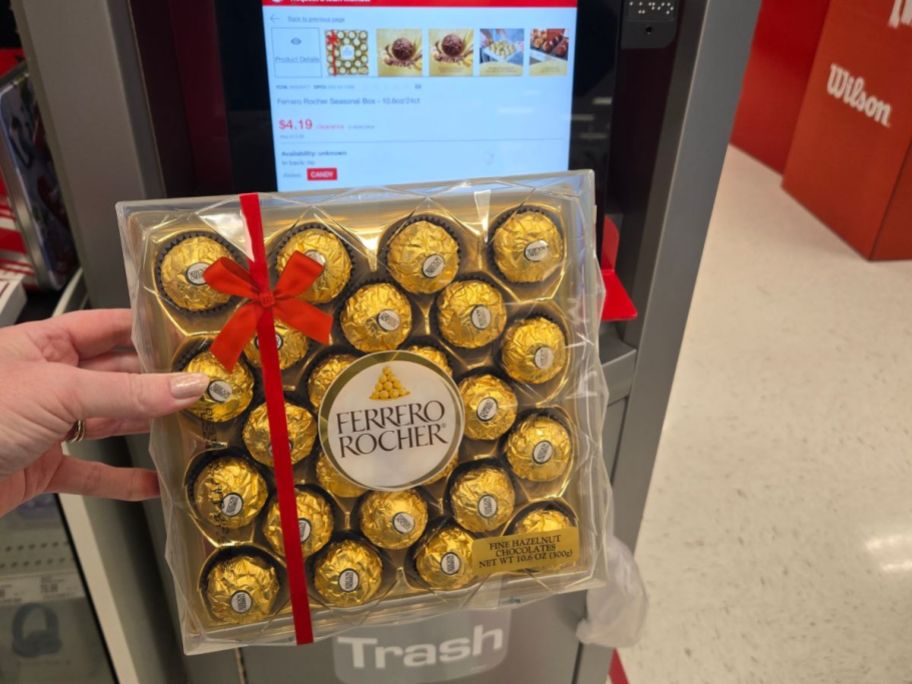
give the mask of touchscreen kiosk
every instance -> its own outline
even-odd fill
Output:
[[[568,169],[577,3],[566,0],[484,3],[475,0],[339,2],[264,0],[262,10],[277,189],[282,191],[335,186],[349,186],[556,171]]]

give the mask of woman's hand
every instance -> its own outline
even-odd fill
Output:
[[[139,374],[139,361],[131,342],[131,311],[114,309],[76,312],[44,321],[0,328],[0,516],[42,492],[63,492],[135,501],[158,496],[158,481],[155,471],[136,468],[117,468],[95,462],[81,461],[63,454],[61,444],[78,420],[85,421],[85,439],[148,432],[151,418],[167,415],[191,405],[206,390],[209,380],[205,374]]]

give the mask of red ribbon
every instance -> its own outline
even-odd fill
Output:
[[[270,291],[268,279],[264,287],[255,281],[253,264],[249,273],[233,260],[226,258],[219,259],[204,272],[204,278],[209,286],[221,292],[250,300],[238,308],[215,338],[210,350],[228,371],[233,369],[245,346],[256,333],[259,322],[267,310],[272,310],[274,317],[311,338],[324,344],[328,343],[333,317],[297,297],[309,288],[322,272],[322,266],[300,252],[295,252],[289,260],[274,289]]]
[[[277,496],[296,639],[298,644],[313,643],[313,635],[306,578],[297,516],[296,495],[288,435],[282,378],[276,340],[275,322],[276,318],[322,343],[327,343],[332,322],[331,316],[296,298],[310,287],[323,268],[301,253],[295,253],[286,266],[274,290],[270,288],[259,199],[256,193],[240,194],[241,211],[245,219],[253,253],[249,273],[232,260],[221,259],[206,270],[203,278],[215,290],[249,299],[231,317],[211,346],[211,351],[227,369],[234,367],[244,347],[255,334],[258,338],[260,358],[272,447]]]

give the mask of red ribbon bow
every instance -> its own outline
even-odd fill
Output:
[[[297,298],[308,289],[322,272],[322,266],[300,252],[295,252],[289,260],[274,289],[261,289],[247,271],[233,260],[226,258],[219,259],[204,272],[205,281],[214,289],[223,293],[242,297],[250,300],[238,308],[214,340],[210,350],[226,369],[231,370],[235,365],[245,346],[255,336],[258,323],[266,308],[272,308],[275,318],[296,329],[313,339],[324,344],[328,343],[333,317]]]
[[[273,454],[276,487],[296,641],[300,644],[312,643],[313,637],[306,578],[298,525],[294,476],[289,444],[283,385],[276,340],[275,319],[281,320],[323,344],[328,342],[332,318],[315,307],[296,298],[311,286],[323,269],[319,264],[300,253],[295,253],[287,264],[274,289],[270,288],[259,199],[255,193],[239,195],[240,207],[246,222],[253,255],[249,273],[229,259],[221,259],[205,270],[204,277],[209,285],[220,292],[243,297],[249,300],[236,310],[210,347],[211,351],[226,368],[233,368],[246,345],[254,335],[258,336],[262,375]]]

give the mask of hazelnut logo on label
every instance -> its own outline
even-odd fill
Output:
[[[214,380],[208,385],[207,392],[208,396],[216,403],[224,403],[231,399],[233,392],[231,386],[228,382],[221,380]]]
[[[524,255],[527,260],[533,262],[538,262],[547,257],[549,250],[549,244],[544,240],[537,240],[527,244],[524,250]]]
[[[550,441],[541,441],[534,446],[532,452],[532,458],[534,462],[540,465],[544,464],[551,460],[554,454],[554,448]]]
[[[277,349],[281,349],[284,343],[283,337],[278,333],[276,333],[275,336]],[[254,344],[257,349],[259,349],[259,340],[257,335],[254,339]]]
[[[202,285],[206,284],[204,277],[205,272],[209,266],[209,264],[202,262],[198,262],[191,265],[186,269],[185,274],[186,279],[193,285]]]
[[[318,251],[312,249],[304,252],[305,256],[316,262],[320,265],[325,267],[326,263],[326,259],[324,255]]]
[[[306,543],[309,538],[311,534],[312,527],[310,521],[304,518],[299,518],[298,520],[299,534],[301,543]]]
[[[547,346],[541,346],[535,350],[533,357],[533,361],[536,367],[543,370],[550,369],[553,365],[555,356],[552,348]]]
[[[231,596],[230,603],[231,607],[236,613],[241,614],[247,613],[251,608],[253,603],[250,594],[242,590],[238,590]]]
[[[360,578],[358,574],[354,569],[349,568],[342,571],[339,576],[339,586],[342,591],[347,592],[351,592],[356,590],[360,583]]]
[[[486,397],[480,401],[476,409],[476,415],[478,419],[484,422],[487,422],[493,419],[496,415],[499,408],[497,400],[492,397]]]
[[[368,489],[395,491],[411,488],[440,474],[456,454],[462,439],[464,423],[464,406],[453,379],[434,363],[415,353],[398,350],[378,352],[359,358],[339,374],[328,389],[319,410],[319,435],[324,452],[335,467],[350,481]],[[395,517],[393,524],[400,533],[409,534],[416,524],[406,516]]]
[[[477,506],[477,510],[480,516],[487,519],[492,517],[497,514],[498,508],[497,498],[490,494],[485,494],[480,497]]]
[[[243,499],[238,493],[230,493],[221,499],[220,507],[221,513],[228,517],[233,517],[241,513],[243,506]]]
[[[440,275],[444,268],[445,264],[444,258],[439,254],[432,254],[425,259],[422,265],[422,272],[425,277],[430,278],[434,278]]]
[[[440,564],[440,571],[446,575],[454,575],[460,572],[462,564],[461,560],[457,554],[453,552],[447,552],[441,557]]]
[[[491,325],[492,319],[492,315],[490,309],[484,305],[477,305],[472,310],[470,315],[471,321],[474,327],[479,330],[485,330]]]
[[[397,330],[400,326],[401,323],[399,315],[393,310],[388,309],[382,311],[378,314],[376,319],[378,324],[384,331],[391,332]]]
[[[400,512],[393,515],[392,523],[395,530],[401,534],[409,534],[415,529],[415,522],[412,516],[405,512]]]

